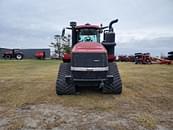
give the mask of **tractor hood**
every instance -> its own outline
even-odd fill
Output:
[[[107,53],[107,51],[103,45],[99,43],[95,42],[81,42],[77,43],[74,47],[73,46],[72,53]]]

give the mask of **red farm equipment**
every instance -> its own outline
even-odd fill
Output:
[[[58,76],[56,83],[56,91],[57,95],[63,95],[76,94],[76,91],[77,87],[92,86],[98,87],[103,93],[121,94],[122,90],[122,85],[121,80],[116,63],[115,64],[114,48],[116,44],[115,41],[115,35],[114,30],[112,26],[113,24],[118,22],[118,19],[115,20],[110,22],[109,26],[104,26],[106,27],[100,26],[87,24],[83,25],[79,25],[78,26],[76,22],[70,22],[70,27],[67,27],[67,29],[70,29],[72,33],[72,49],[70,53],[68,55],[67,53],[63,56],[63,60],[64,62],[60,65],[59,69]],[[103,37],[104,41],[100,42],[100,36],[102,32],[103,33]]]
[[[22,60],[24,56],[23,52],[19,49],[11,49],[9,50],[4,52],[3,57],[5,59],[13,59],[14,58],[18,60]]]
[[[35,53],[35,57],[38,59],[45,59],[45,52],[43,51],[38,51]]]
[[[171,60],[161,58],[153,57],[150,56],[150,53],[135,53],[135,64],[169,64],[167,65],[172,64]]]
[[[152,62],[150,55],[150,53],[135,53],[135,64],[151,64]]]
[[[128,55],[129,62],[135,62],[135,56],[131,55],[129,57]]]
[[[125,62],[134,62],[135,60],[135,56],[131,55],[127,56],[128,55],[119,55],[118,57],[118,61]]]
[[[168,64],[168,65],[172,64],[172,61],[167,59],[160,58],[154,57],[152,57],[152,64]]]
[[[128,60],[128,57],[125,55],[122,55],[118,56],[118,61],[125,62],[129,61]]]

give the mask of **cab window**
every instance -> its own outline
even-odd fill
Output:
[[[96,30],[98,29],[80,29],[78,33],[78,41],[81,42],[100,42],[100,35],[98,31]]]

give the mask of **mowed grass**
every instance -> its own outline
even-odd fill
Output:
[[[42,61],[37,60],[7,61],[2,60],[0,63],[0,104],[3,105],[16,106],[20,106],[24,104],[51,103],[62,103],[63,105],[74,106],[79,106],[87,108],[111,109],[119,108],[119,104],[130,103],[134,105],[139,105],[137,101],[141,101],[142,104],[147,101],[159,106],[163,102],[167,103],[167,106],[160,106],[162,107],[166,107],[168,108],[173,106],[173,65],[136,65],[132,63],[118,63],[118,65],[122,80],[123,84],[123,93],[120,95],[105,95],[99,92],[91,90],[86,90],[82,91],[80,95],[64,96],[57,96],[55,93],[55,85],[59,66],[61,61],[53,60],[46,60]]]
[[[48,101],[51,97],[55,96],[55,82],[58,69],[59,61],[55,61],[47,60],[48,61],[30,60],[15,61],[11,60],[13,61],[0,61],[0,104],[4,104],[12,106],[19,106],[23,104],[30,103],[36,103],[44,101]]]

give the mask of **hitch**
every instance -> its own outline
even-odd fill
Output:
[[[100,89],[104,87],[104,82],[102,80],[99,86],[99,90]]]

